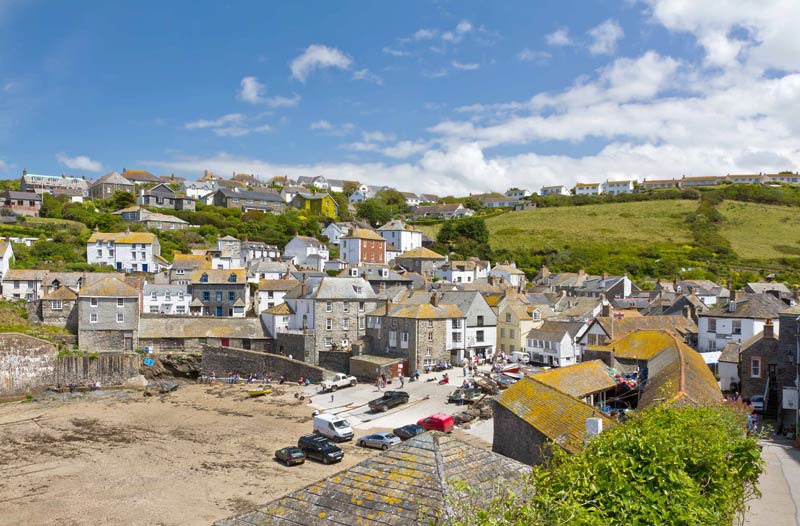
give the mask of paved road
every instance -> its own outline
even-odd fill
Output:
[[[412,382],[406,381],[402,389],[397,378],[383,390],[406,390],[410,396],[410,403],[391,409],[385,413],[371,413],[366,405],[369,401],[382,396],[375,385],[359,384],[354,387],[342,388],[333,393],[318,391],[318,386],[310,386],[305,393],[311,397],[310,409],[315,408],[324,413],[338,414],[348,418],[357,436],[363,431],[377,429],[389,430],[406,424],[415,423],[420,419],[439,412],[453,414],[467,408],[447,402],[448,397],[464,380],[462,368],[454,368],[447,371],[451,383],[447,385],[440,385],[433,378],[441,379],[442,373],[434,373],[422,374],[419,381]],[[474,423],[465,431],[491,444],[493,435],[492,420]]]
[[[745,524],[755,526],[800,526],[800,449],[794,448],[790,440],[777,438],[762,441],[763,447],[762,456],[766,462],[766,470],[759,482],[759,488],[762,493],[762,498],[751,502],[749,511],[745,516]]]

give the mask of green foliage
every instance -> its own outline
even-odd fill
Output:
[[[437,237],[437,245],[433,248],[449,253],[455,253],[461,258],[475,256],[485,259],[490,255],[489,240],[489,234],[484,219],[480,217],[467,217],[444,221]]]
[[[357,216],[366,220],[374,227],[380,226],[391,220],[394,214],[394,211],[392,207],[388,206],[377,199],[368,199],[366,201],[356,204]]]
[[[338,209],[338,217],[340,221],[349,221],[353,218],[349,210],[349,200],[348,198],[349,194],[340,192],[329,192],[332,198],[336,201]],[[344,184],[347,186],[347,183]]]
[[[687,407],[657,406],[636,414],[627,424],[614,426],[592,440],[582,452],[571,456],[556,447],[551,465],[536,468],[530,477],[526,478],[516,499],[504,493],[487,503],[460,498],[452,504],[456,512],[448,523],[452,526],[483,525],[551,525],[606,526],[612,524],[729,526],[737,515],[744,511],[746,500],[759,493],[756,485],[763,468],[757,437],[746,436],[744,412],[729,406],[705,407]]]

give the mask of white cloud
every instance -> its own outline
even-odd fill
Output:
[[[465,20],[462,20],[456,27],[456,32],[461,34],[469,32],[473,29],[473,27],[471,23]]]
[[[354,71],[353,76],[354,80],[363,80],[379,85],[383,85],[383,79],[379,76],[369,71],[369,70],[365,68],[358,70]]]
[[[551,33],[545,35],[545,40],[548,45],[556,47],[567,46],[572,44],[572,41],[569,35],[569,31],[567,27],[562,27]]]
[[[464,35],[472,31],[473,27],[471,23],[465,20],[458,23],[454,30],[444,32],[441,37],[443,41],[451,43],[459,43],[463,39]]]
[[[439,33],[437,29],[426,29],[424,28],[417,31],[409,37],[406,37],[399,40],[402,42],[416,42],[426,40],[431,40],[437,37]]]
[[[467,71],[476,70],[480,68],[480,64],[476,63],[462,63],[454,60],[451,64],[454,68]]]
[[[9,166],[7,162],[2,159],[0,159],[0,172],[4,172],[8,170],[9,168]]]
[[[547,62],[551,58],[551,54],[544,51],[532,50],[528,48],[523,48],[517,55],[518,60],[526,62],[533,62],[541,64]]]
[[[256,77],[248,76],[242,79],[240,83],[240,89],[237,96],[240,100],[253,104],[264,104],[272,108],[283,107],[292,107],[297,105],[301,99],[300,95],[295,94],[291,97],[280,96],[266,97],[267,87],[258,81]]]
[[[345,70],[349,69],[353,63],[352,59],[340,50],[335,48],[317,44],[313,44],[308,46],[304,52],[293,60],[290,67],[292,73],[292,77],[304,83],[308,76],[317,69],[330,68]]]
[[[369,142],[386,142],[395,140],[395,135],[390,133],[385,133],[381,131],[363,131],[362,134],[364,141]]]
[[[189,130],[220,127],[229,124],[243,121],[245,119],[244,115],[237,113],[233,113],[224,115],[216,119],[209,120],[202,119],[184,124],[184,128]]]
[[[251,128],[239,126],[233,126],[216,128],[212,131],[218,136],[223,137],[237,137],[246,136],[255,133],[263,133],[272,131],[272,127],[267,124],[263,124],[263,125],[252,127]]]
[[[310,128],[312,130],[329,130],[333,129],[333,125],[326,120],[319,120],[311,123]]]
[[[56,156],[57,161],[68,168],[76,170],[80,170],[94,172],[99,172],[103,170],[103,165],[99,162],[94,160],[87,156],[81,155],[74,157],[69,157],[63,153],[58,153]]]
[[[409,52],[388,47],[384,47],[383,52],[390,55],[398,57],[406,56],[410,56],[412,53]]]
[[[589,47],[589,52],[596,55],[603,54],[614,54],[617,42],[624,36],[624,32],[617,21],[609,19],[588,31],[588,34],[592,37],[593,41]]]

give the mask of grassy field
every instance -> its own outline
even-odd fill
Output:
[[[727,220],[721,230],[722,235],[729,240],[734,251],[740,258],[769,260],[783,257],[800,255],[800,210],[794,208],[743,202],[726,201],[718,207]]]

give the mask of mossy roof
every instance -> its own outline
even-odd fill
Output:
[[[540,372],[533,375],[536,380],[577,398],[582,398],[589,395],[615,388],[617,384],[613,376],[606,365],[600,360],[593,360]]]

